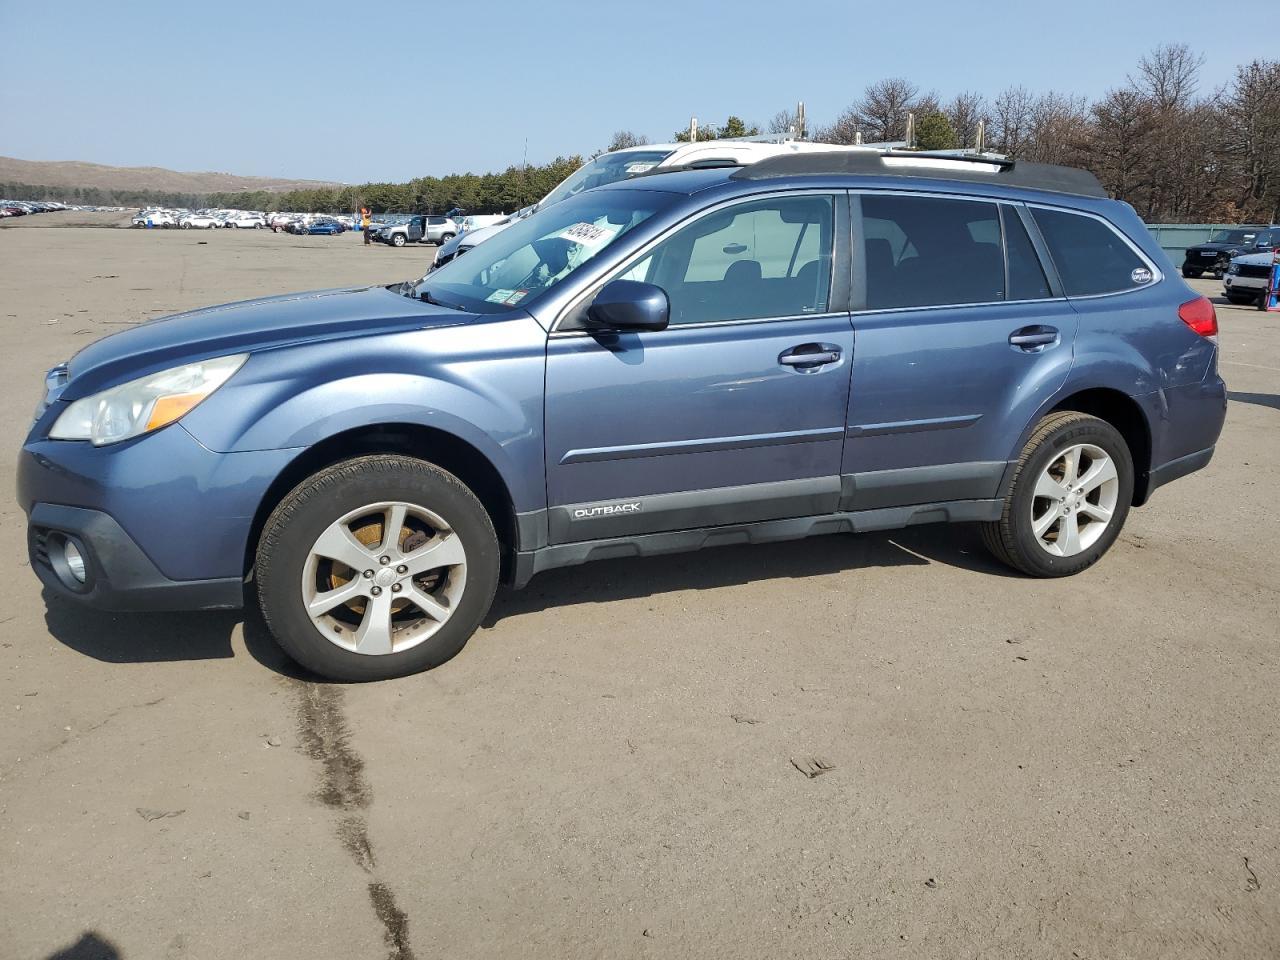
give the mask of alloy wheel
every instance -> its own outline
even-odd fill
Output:
[[[1076,444],[1061,451],[1050,461],[1037,479],[1031,506],[1032,532],[1041,548],[1054,556],[1071,557],[1091,548],[1108,528],[1116,509],[1120,485],[1116,465],[1106,451],[1094,444]]]
[[[440,516],[418,505],[396,501],[375,503],[351,511],[328,526],[312,546],[303,569],[301,592],[302,603],[315,628],[329,641],[349,651],[367,655],[386,655],[410,649],[435,634],[457,608],[466,586],[466,553],[460,538]]]

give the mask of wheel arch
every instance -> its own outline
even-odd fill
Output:
[[[1074,411],[1096,417],[1110,424],[1122,435],[1130,451],[1134,466],[1134,487],[1132,505],[1141,506],[1148,498],[1150,486],[1150,470],[1152,459],[1152,432],[1149,420],[1141,406],[1132,396],[1112,387],[1094,386],[1074,389],[1055,398],[1039,411],[1033,422],[1027,426],[1024,436],[1020,438],[1019,449],[1023,446],[1040,421],[1050,414],[1063,411]]]
[[[256,510],[246,543],[243,570],[247,576],[252,570],[260,537],[270,514],[291,490],[308,477],[325,468],[351,458],[373,454],[400,454],[428,461],[457,476],[478,498],[490,517],[502,548],[502,577],[506,582],[517,545],[517,516],[510,491],[500,472],[484,453],[462,438],[441,429],[408,422],[360,426],[329,436],[302,450],[269,485]]]

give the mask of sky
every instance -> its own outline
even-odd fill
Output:
[[[455,172],[500,170],[510,165],[599,150],[624,127],[661,142],[697,116],[701,123],[720,123],[732,113],[760,123],[803,99],[811,128],[828,123],[876,79],[902,75],[946,98],[968,88],[991,96],[1009,84],[1095,96],[1123,83],[1140,56],[1162,43],[1186,42],[1205,56],[1202,89],[1228,83],[1239,63],[1280,57],[1280,3],[1270,0],[1216,7],[1202,1],[1074,0],[1069,4],[1024,0],[996,3],[920,0],[902,5],[845,0],[761,0],[622,3],[605,0],[379,0],[362,3],[327,0],[124,0],[0,0],[0,156],[362,183]]]

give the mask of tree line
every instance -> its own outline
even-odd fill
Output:
[[[1057,91],[1034,93],[1021,86],[1011,86],[990,97],[975,91],[962,92],[945,101],[902,77],[873,82],[833,123],[815,132],[814,140],[843,143],[904,140],[908,114],[915,114],[916,146],[921,149],[973,148],[981,121],[985,125],[986,147],[1017,159],[1064,164],[1092,170],[1111,195],[1132,204],[1147,222],[1275,222],[1280,220],[1280,60],[1260,60],[1239,66],[1232,80],[1221,88],[1204,91],[1199,78],[1205,59],[1184,44],[1162,45],[1143,58],[1125,81],[1095,100]]]
[[[1016,84],[993,94],[965,90],[946,99],[902,77],[877,80],[830,123],[802,133],[814,140],[839,144],[904,141],[910,114],[915,116],[915,146],[920,149],[975,148],[980,126],[985,130],[985,148],[1022,160],[1069,164],[1093,171],[1110,194],[1133,205],[1147,222],[1280,222],[1280,60],[1260,60],[1239,66],[1232,80],[1218,89],[1201,90],[1202,57],[1183,43],[1156,47],[1121,83],[1096,100],[1061,91],[1034,92]],[[69,191],[0,183],[0,193],[15,199],[59,199],[85,203],[130,203],[336,213],[368,206],[374,213],[443,213],[458,206],[472,213],[509,212],[537,201],[585,161],[572,154],[541,165],[511,166],[499,173],[419,177],[409,181],[283,192],[217,193],[205,196],[86,189]],[[724,123],[699,125],[698,140],[795,131],[798,117],[784,109],[762,125],[731,115]],[[605,150],[644,145],[647,137],[620,129]],[[671,135],[678,142],[690,139],[687,127]]]

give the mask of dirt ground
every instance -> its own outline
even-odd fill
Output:
[[[106,615],[44,598],[26,560],[23,515],[11,499],[0,501],[0,950],[2,958],[595,958],[1257,958],[1280,955],[1280,628],[1280,512],[1280,317],[1218,304],[1231,403],[1225,432],[1211,467],[1160,491],[1101,564],[1075,579],[1047,582],[1015,577],[987,557],[973,528],[946,527],[594,564],[540,575],[523,593],[501,593],[489,621],[457,659],[428,675],[361,687],[311,683],[284,660],[251,614]],[[290,290],[399,279],[422,273],[432,249],[364,248],[357,237],[296,237],[263,232],[60,229],[49,214],[0,235],[0,382],[12,412],[0,428],[0,490],[13,490],[13,464],[47,367],[123,325],[189,307]],[[797,769],[816,759],[832,769],[811,779]]]

